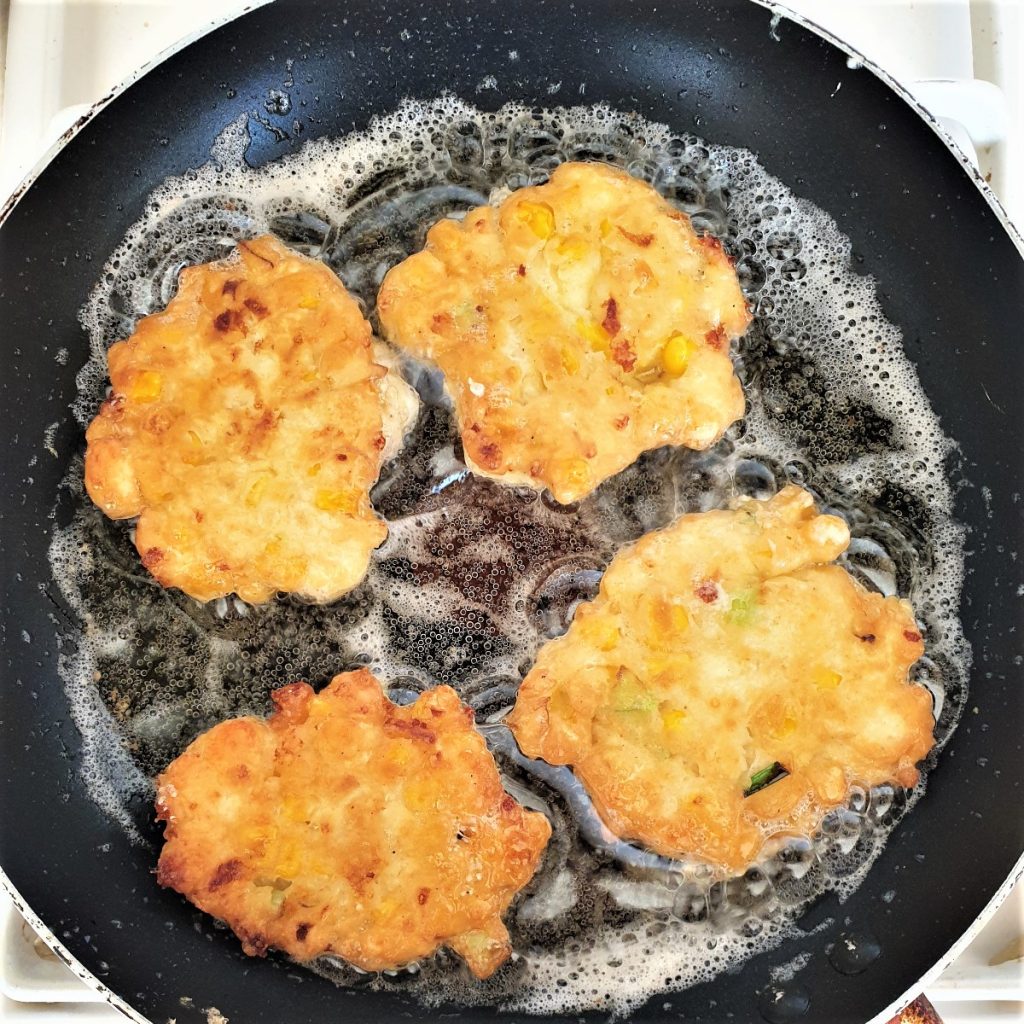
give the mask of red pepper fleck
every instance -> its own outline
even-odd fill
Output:
[[[488,469],[495,469],[499,466],[501,452],[500,447],[491,441],[479,446],[477,458],[481,465]]]
[[[234,858],[224,862],[219,865],[211,878],[208,886],[210,890],[215,890],[236,879],[241,874],[243,867],[241,860]]]
[[[708,579],[704,579],[696,586],[694,591],[697,597],[701,599],[704,603],[713,603],[717,600],[718,594],[718,589],[714,581]]]
[[[708,346],[716,350],[720,350],[723,346],[726,339],[725,328],[720,325],[705,333],[705,341]]]
[[[630,418],[628,415],[624,415],[614,420],[614,425],[617,429],[622,430],[629,424]]]
[[[649,247],[654,238],[653,234],[635,234],[618,225],[616,225],[618,231],[626,238],[634,244],[641,247]]]
[[[615,362],[626,372],[632,371],[636,361],[636,356],[629,343],[626,339],[620,339],[613,344],[612,349],[612,355]]]
[[[164,559],[165,555],[164,551],[157,547],[151,547],[144,552],[141,557],[143,565],[147,568],[151,568],[160,563]]]
[[[919,643],[922,638],[920,633],[910,630],[904,630],[903,633],[904,638],[909,642],[914,643]]]
[[[509,795],[503,797],[500,805],[502,812],[507,814],[512,812],[517,806],[515,799]]]
[[[421,888],[418,893],[417,898],[418,905],[425,905],[428,900],[430,892],[429,888]]]
[[[614,337],[621,329],[621,325],[618,316],[617,303],[614,297],[609,297],[604,305],[605,311],[605,315],[602,324],[605,331],[610,335]]]
[[[698,243],[707,250],[710,255],[716,252],[723,252],[722,243],[718,238],[710,234],[704,234],[698,237]]]
[[[296,928],[295,936],[297,941],[301,942],[305,940],[311,928],[311,925],[307,923],[300,923]]]
[[[255,315],[260,318],[265,317],[269,312],[266,306],[256,299],[251,297],[245,299],[243,303],[245,307],[251,311]]]
[[[525,277],[527,272],[525,265],[519,263],[517,270],[519,276]]]
[[[389,714],[385,720],[385,731],[392,735],[404,735],[408,738],[432,744],[436,742],[436,735],[423,720],[413,718],[408,720]]]

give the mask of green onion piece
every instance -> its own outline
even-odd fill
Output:
[[[778,762],[774,762],[773,764],[754,773],[751,777],[749,787],[744,790],[744,797],[748,797],[771,784],[788,775],[788,771]]]
[[[758,595],[755,589],[742,591],[733,596],[727,616],[728,620],[738,625],[747,625],[751,620],[756,612],[758,601]]]

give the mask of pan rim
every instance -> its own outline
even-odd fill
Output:
[[[859,63],[859,70],[866,70],[872,73],[902,99],[932,130],[955,158],[996,215],[1020,254],[1024,259],[1024,234],[1011,218],[997,195],[968,156],[934,114],[902,83],[882,67],[826,28],[775,0],[749,0],[771,12],[774,17],[785,18],[817,35]]]
[[[995,214],[1020,254],[1024,259],[1024,234],[1013,221],[990,185],[934,114],[926,107],[896,78],[861,52],[827,29],[775,0],[747,0],[752,3],[813,33],[860,63],[859,70],[866,70],[873,74],[906,103],[928,126],[956,159]],[[186,35],[160,52],[112,88],[105,96],[98,100],[42,154],[0,206],[0,229],[23,197],[58,154],[104,109],[139,79],[194,42],[246,14],[271,4],[275,0],[253,0],[237,10]]]
[[[899,80],[851,45],[814,21],[774,0],[749,0],[776,18],[788,20],[816,35],[859,63],[859,70],[869,71],[908,105],[946,146],[995,215],[1020,255],[1024,259],[1024,235],[1011,218],[990,185],[934,114],[917,99]],[[48,147],[0,206],[0,229],[4,225],[23,197],[57,156],[96,116],[146,74],[203,37],[246,14],[269,5],[274,0],[251,0],[231,13],[210,22],[173,43],[118,83]],[[1023,851],[1002,883],[970,925],[921,978],[866,1024],[883,1024],[899,1012],[927,987],[955,960],[983,929],[1014,887],[1024,876],[1024,855]],[[42,940],[80,980],[126,1017],[138,1024],[152,1024],[149,1020],[81,963],[29,905],[0,864],[0,888],[8,895],[15,907]]]

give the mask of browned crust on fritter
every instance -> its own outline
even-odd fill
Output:
[[[611,831],[670,856],[697,856],[738,872],[754,861],[771,838],[814,832],[827,810],[845,804],[852,784],[917,783],[919,762],[933,745],[932,701],[925,688],[908,683],[908,670],[924,649],[909,603],[866,591],[843,568],[827,564],[847,547],[850,533],[841,519],[816,514],[810,494],[790,486],[768,502],[743,501],[736,510],[693,514],[619,552],[606,572],[597,599],[581,606],[567,635],[546,645],[522,685],[509,723],[524,753],[557,764],[572,764]],[[746,798],[754,775],[778,761],[789,774]]]
[[[138,519],[135,542],[145,567],[163,586],[178,587],[201,601],[233,593],[259,603],[280,589],[328,602],[355,586],[364,575],[371,552],[388,532],[369,504],[368,491],[378,477],[382,460],[382,367],[373,360],[370,329],[356,303],[328,267],[290,251],[270,235],[240,244],[234,258],[182,270],[178,292],[163,312],[142,319],[131,337],[111,347],[108,356],[112,392],[87,431],[85,482],[90,496],[109,517]]]
[[[201,909],[227,922],[253,956],[275,947],[302,961],[330,952],[370,971],[399,967],[447,946],[459,953],[478,977],[488,977],[512,951],[502,916],[517,891],[531,879],[551,832],[546,817],[526,810],[504,791],[493,759],[472,721],[472,713],[448,686],[430,690],[408,707],[391,704],[370,672],[361,670],[338,675],[319,695],[303,682],[283,687],[272,695],[278,710],[266,720],[249,717],[226,720],[198,738],[157,779],[157,813],[166,824],[158,881],[182,893]]]
[[[707,448],[743,413],[743,396],[731,362],[728,342],[744,333],[750,318],[731,263],[716,239],[696,235],[688,219],[643,182],[604,164],[568,163],[557,168],[546,185],[519,189],[499,206],[470,210],[462,221],[443,220],[430,229],[425,249],[388,272],[378,298],[382,328],[391,341],[442,368],[453,399],[467,459],[478,473],[548,489],[563,503],[581,498],[646,450],[668,444]],[[684,337],[685,359],[666,363],[667,344],[676,335]]]

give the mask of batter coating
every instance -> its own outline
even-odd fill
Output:
[[[321,602],[332,601],[361,582],[372,552],[387,536],[387,527],[373,512],[368,495],[386,458],[395,451],[418,406],[414,390],[375,358],[370,329],[354,300],[327,266],[292,252],[270,235],[240,244],[232,259],[182,270],[177,294],[163,311],[142,319],[131,337],[112,346],[107,356],[113,391],[86,432],[85,486],[94,502],[113,519],[138,518],[135,543],[145,566],[160,583],[205,601],[232,593],[257,604],[281,589]]]
[[[522,685],[508,722],[525,754],[573,766],[611,831],[671,857],[694,855],[739,873],[756,859],[770,836],[813,833],[829,809],[845,804],[852,783],[869,786],[892,780],[910,788],[919,779],[916,764],[933,746],[932,700],[925,688],[908,683],[908,670],[924,649],[909,603],[866,591],[842,567],[827,564],[848,546],[849,531],[842,519],[817,514],[810,494],[790,486],[768,501],[742,500],[735,509],[692,514],[620,551],[604,575],[597,598],[580,607],[567,634],[545,646]]]
[[[388,272],[377,299],[382,327],[389,340],[441,368],[453,400],[468,464],[477,472],[516,484],[549,489],[560,503],[580,499],[649,449],[669,444],[701,449],[711,446],[744,410],[743,396],[730,359],[729,342],[743,333],[750,320],[733,267],[716,238],[696,235],[687,216],[671,206],[648,185],[602,163],[564,163],[545,185],[517,190],[499,206],[470,210],[463,221],[443,220],[429,230],[425,249]]]
[[[223,722],[196,739],[157,780],[157,819],[167,822],[158,871],[158,882],[183,894],[199,908],[227,922],[251,956],[275,947],[302,961],[330,952],[367,971],[396,968],[448,946],[464,958],[475,976],[488,977],[510,956],[511,948],[502,916],[517,891],[531,879],[552,830],[544,815],[526,810],[503,790],[496,766],[467,709],[449,686],[428,691],[409,707],[392,705],[371,673],[364,669],[339,675],[317,696],[305,682],[288,685],[272,694],[277,710],[266,720],[246,716]]]

